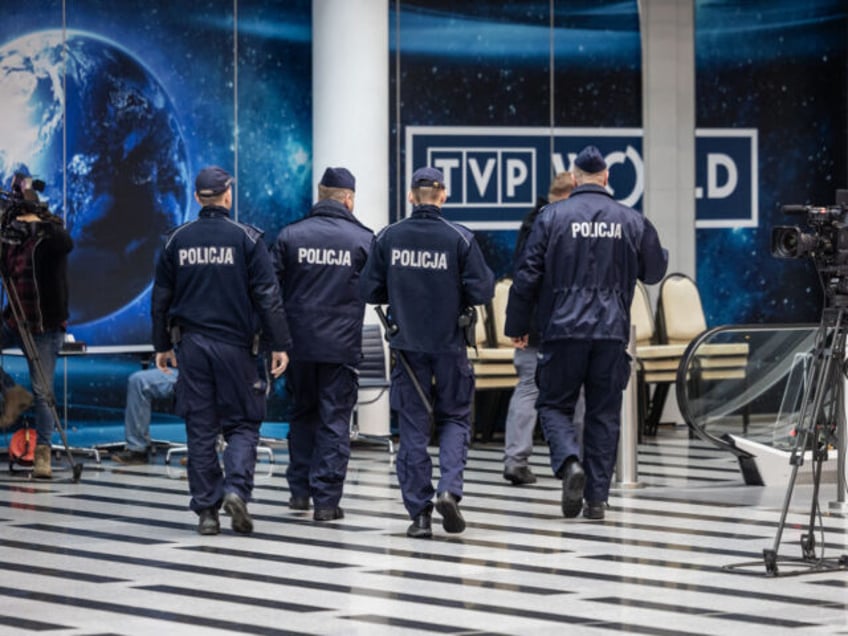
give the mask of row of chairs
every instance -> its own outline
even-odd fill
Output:
[[[637,392],[639,408],[639,437],[656,434],[670,388],[677,381],[679,369],[688,345],[708,329],[698,287],[690,277],[680,273],[673,273],[666,276],[659,285],[658,297],[655,310],[645,284],[637,281],[631,309],[631,321],[636,329]],[[498,280],[493,301],[485,307],[478,307],[477,347],[469,349],[469,357],[474,367],[478,391],[513,389],[518,379],[512,362],[513,348],[510,341],[503,333],[503,324],[511,279]],[[748,355],[747,344],[711,344],[700,347],[694,359],[697,365],[687,370],[687,378],[698,382],[745,377]],[[378,398],[388,387],[387,367],[381,330],[375,325],[366,325],[363,332],[363,347],[366,361],[361,373],[361,390],[375,392]],[[475,413],[479,431],[490,439],[494,409],[500,401],[486,401],[482,413]],[[354,416],[352,438],[369,438],[360,434]],[[362,404],[368,404],[368,398],[360,395]],[[394,450],[389,440],[389,453]]]
[[[688,343],[707,328],[699,293],[693,280],[682,274],[670,274],[662,281],[656,311],[644,283],[638,282],[631,307],[631,322],[636,328],[636,347],[640,436],[655,434],[669,393]],[[473,365],[477,390],[487,394],[475,416],[478,431],[488,440],[492,436],[492,420],[503,401],[497,397],[512,389],[518,381],[513,362],[513,348],[510,340],[502,333],[511,279],[505,278],[497,282],[493,300],[487,305],[478,307],[476,347],[469,349],[469,358]]]

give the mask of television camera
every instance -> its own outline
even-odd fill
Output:
[[[823,538],[818,552],[815,537],[816,519],[822,520],[818,500],[823,462],[827,460],[829,449],[837,445],[839,462],[838,475],[844,475],[846,449],[845,384],[848,377],[848,362],[846,358],[846,340],[848,333],[848,190],[836,190],[836,204],[827,207],[819,206],[785,205],[781,211],[790,215],[804,215],[811,232],[803,232],[796,226],[775,226],[771,238],[771,255],[780,258],[795,259],[810,256],[813,260],[825,293],[825,301],[813,348],[808,358],[802,397],[793,433],[794,443],[789,460],[792,469],[773,546],[762,551],[767,575],[778,576],[779,550],[798,473],[809,450],[813,479],[813,491],[806,533],[801,535],[801,558],[790,562],[817,571],[848,568],[848,555],[825,559]],[[839,477],[837,486],[840,501],[844,501],[844,482]]]
[[[848,226],[845,221],[848,214],[848,204],[843,203],[830,206],[783,205],[781,211],[786,215],[805,215],[812,233],[804,233],[796,226],[775,226],[772,231],[771,244],[771,255],[780,258],[801,258],[809,255],[818,263],[826,267],[836,267],[848,264]]]
[[[51,215],[46,205],[39,200],[38,193],[45,190],[45,181],[31,178],[21,173],[16,173],[13,178],[9,191],[0,189],[0,229],[5,228],[13,219],[26,214],[34,214],[44,219],[48,219]]]

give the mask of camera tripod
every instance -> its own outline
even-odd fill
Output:
[[[848,567],[848,554],[825,560],[823,539],[821,557],[816,554],[815,526],[817,518],[822,520],[818,501],[823,463],[828,459],[828,448],[846,434],[844,382],[848,363],[845,358],[846,335],[848,335],[848,298],[834,296],[833,306],[824,308],[821,322],[815,337],[815,342],[795,432],[794,445],[790,456],[791,474],[773,547],[763,550],[766,575],[778,576],[778,553],[791,499],[799,470],[805,459],[805,451],[811,449],[811,463],[813,478],[813,489],[809,520],[805,533],[801,535],[801,560],[791,559],[792,563],[806,566],[812,571],[838,570]],[[842,469],[837,476],[838,486],[842,487],[845,476]],[[844,469],[844,457],[839,457],[839,465]],[[843,456],[845,448],[844,442],[840,447]]]
[[[24,353],[30,364],[31,372],[35,377],[31,378],[32,384],[48,388],[45,397],[55,428],[59,432],[67,458],[71,467],[73,483],[79,482],[84,464],[75,461],[69,445],[66,433],[61,424],[56,407],[53,385],[53,378],[47,378],[42,365],[40,356],[31,331],[26,321],[16,289],[7,279],[6,274],[0,271],[0,276],[19,335]]]

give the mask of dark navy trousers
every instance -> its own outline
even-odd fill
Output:
[[[286,474],[291,496],[312,498],[315,508],[336,508],[340,502],[350,454],[350,423],[358,392],[358,373],[350,365],[292,360],[287,368],[286,386],[293,399],[289,433],[289,451],[290,459]]]
[[[188,451],[187,469],[191,496],[190,508],[195,511],[220,507],[224,494],[232,492],[249,502],[252,493],[259,431],[266,409],[265,380],[260,378],[256,359],[248,349],[221,342],[197,333],[185,333],[176,349],[179,373],[176,385],[176,413],[185,419]],[[217,449],[217,439],[221,433],[226,443],[223,453],[223,473],[220,464]]]
[[[433,406],[435,427],[439,442],[440,475],[437,490],[432,485],[433,466],[427,447],[431,438],[430,419],[425,406],[403,365],[398,361],[392,372],[390,395],[391,408],[397,412],[399,427],[399,446],[396,463],[396,470],[405,506],[411,519],[432,508],[432,498],[435,493],[449,492],[460,500],[463,494],[463,473],[467,458],[471,426],[471,407],[474,391],[473,371],[465,353],[455,354],[431,354],[402,351],[425,394]]]
[[[623,342],[613,340],[560,340],[542,343],[537,369],[537,382],[539,386],[537,409],[544,434],[550,449],[550,461],[553,473],[559,477],[568,457],[582,457],[586,478],[584,500],[594,503],[606,501],[616,460],[621,418],[622,393],[629,378],[630,361]],[[582,385],[585,389],[585,410],[582,455],[579,443],[579,432],[574,422],[574,411]]]

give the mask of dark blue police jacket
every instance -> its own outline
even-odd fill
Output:
[[[359,293],[359,278],[366,261],[374,233],[362,224],[338,201],[328,199],[315,203],[307,217],[282,228],[272,251],[294,346],[289,354],[292,359],[318,362],[358,364],[361,358],[362,327],[365,304]]]
[[[274,351],[287,351],[291,345],[285,314],[271,259],[259,229],[230,220],[227,209],[216,206],[206,206],[200,210],[198,218],[174,229],[168,235],[157,265],[152,299],[153,343],[157,353],[172,349],[168,325],[177,325],[185,332],[196,332],[236,346],[251,347],[257,325],[261,325],[264,339]]]
[[[379,304],[390,303],[390,317],[399,328],[389,343],[394,348],[435,354],[464,352],[466,346],[458,320],[463,308],[487,303],[494,294],[494,275],[487,265],[472,232],[463,226],[446,221],[437,206],[423,205],[414,208],[411,216],[384,228],[375,238],[361,281],[362,298],[368,303]]]
[[[517,267],[508,302],[505,335],[516,338],[529,332],[530,309],[538,300],[538,323],[543,342],[564,339],[610,339],[628,342],[630,333],[630,307],[637,278],[649,284],[659,282],[666,272],[668,261],[667,251],[661,246],[656,229],[642,214],[615,201],[605,188],[594,184],[586,184],[575,188],[568,199],[556,202],[543,209],[535,223],[521,261]]]

